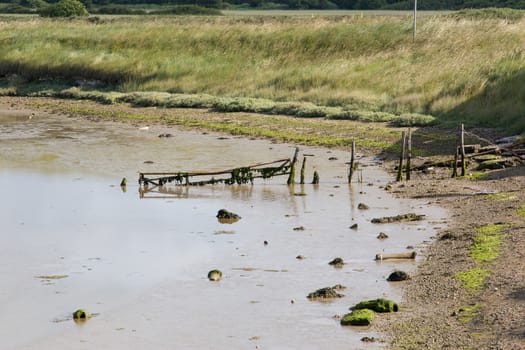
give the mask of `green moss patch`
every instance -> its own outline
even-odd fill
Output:
[[[474,292],[479,290],[483,285],[485,280],[488,275],[488,271],[483,268],[476,268],[456,273],[455,277],[458,281],[462,282],[464,287],[468,290]]]
[[[517,215],[523,218],[525,218],[525,204],[523,204],[516,212]]]
[[[368,309],[378,312],[396,312],[400,310],[398,304],[391,300],[380,298],[378,299],[370,300],[361,302],[352,307],[353,310]]]
[[[340,322],[342,326],[350,325],[361,326],[365,326],[370,325],[374,318],[375,314],[373,310],[367,309],[362,309],[358,310],[355,310],[352,312],[344,315]]]
[[[498,193],[490,194],[486,195],[486,198],[494,200],[503,201],[512,201],[517,200],[517,196],[511,193],[507,192],[500,192],[502,193]]]
[[[474,239],[474,242],[470,250],[470,255],[475,262],[486,262],[491,261],[498,257],[503,239],[505,236],[500,233],[502,229],[503,229],[509,226],[506,224],[492,224],[480,227],[476,230],[477,234]]]

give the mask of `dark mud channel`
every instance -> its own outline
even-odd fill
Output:
[[[314,155],[308,158],[306,178],[310,183],[314,169],[320,173],[320,185],[285,186],[286,177],[255,181],[254,185],[186,187],[168,187],[154,194],[139,195],[138,171],[218,170],[293,156],[294,146],[184,131],[156,125],[95,122],[73,117],[40,115],[5,110],[0,113],[0,183],[2,190],[0,209],[3,224],[0,233],[0,271],[2,275],[0,335],[4,349],[126,348],[243,349],[338,349],[381,348],[381,342],[363,343],[361,337],[382,337],[371,328],[342,327],[334,316],[348,313],[348,307],[364,299],[384,297],[399,301],[402,297],[402,282],[393,283],[386,280],[392,270],[414,271],[418,260],[374,262],[376,253],[408,252],[407,246],[420,253],[438,226],[443,228],[445,212],[429,205],[394,198],[381,187],[393,178],[370,159],[361,159],[363,183],[346,184],[347,152],[301,147],[301,152]],[[343,297],[328,301],[312,301],[305,298],[311,291],[338,284],[345,286]],[[409,212],[428,215],[424,221],[381,224],[370,223],[372,218]],[[215,216],[222,207],[241,215],[240,221],[222,225]],[[98,315],[80,325],[67,318],[80,307]],[[223,273],[221,281],[209,282],[207,272],[219,268]],[[345,264],[337,268],[327,263],[340,256]],[[124,176],[129,180],[125,191],[118,185]],[[389,239],[376,239],[380,231],[387,233]],[[358,209],[358,203],[366,203],[369,209]],[[169,133],[174,137],[157,137]]]

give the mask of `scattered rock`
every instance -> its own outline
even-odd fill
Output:
[[[73,314],[73,319],[76,320],[86,320],[90,318],[91,316],[91,314],[83,309],[77,309]]]
[[[387,184],[385,187],[385,188],[386,191],[390,191],[392,189],[392,185],[391,184]]]
[[[301,260],[305,258],[303,255],[300,255],[296,256],[296,259]]]
[[[300,226],[298,227],[294,227],[293,230],[296,231],[301,231],[305,230],[305,227],[304,226]]]
[[[415,249],[414,248],[414,246],[410,245],[409,244],[406,248],[406,249],[411,250]]]
[[[449,232],[448,232],[444,234],[439,237],[439,240],[456,240],[457,238],[453,233]]]
[[[375,316],[374,310],[366,309],[361,309],[359,310],[355,310],[348,314],[344,315],[340,322],[340,324],[344,326],[348,325],[361,326],[366,326],[370,325],[373,320]]]
[[[265,244],[263,245],[268,245],[268,241],[266,240],[265,239],[263,243]]]
[[[357,208],[361,210],[365,210],[369,209],[369,206],[363,203],[359,203],[357,207]]]
[[[211,281],[219,281],[222,277],[222,272],[219,270],[215,269],[210,271],[209,271],[208,275],[208,279]]]
[[[330,161],[334,161],[339,159],[336,157],[329,157],[328,160]]]
[[[364,342],[375,342],[376,340],[376,338],[372,337],[364,336],[366,337],[361,338],[361,341]]]
[[[340,288],[336,289],[337,285],[333,287],[327,287],[319,289],[316,291],[309,294],[308,294],[307,298],[310,299],[325,299],[340,298],[345,296],[343,294],[339,294],[336,290],[340,290]]]
[[[358,228],[358,224],[356,223],[352,225],[351,224],[350,229],[357,230]]]
[[[410,278],[408,274],[406,272],[398,270],[392,272],[387,279],[387,281],[393,282],[396,281],[404,281],[409,279]]]
[[[218,219],[220,223],[233,223],[242,218],[238,215],[225,209],[220,209],[217,214],[216,216]]]
[[[382,239],[387,239],[389,237],[386,233],[382,232],[380,232],[377,237],[377,239],[384,240]]]
[[[160,138],[169,138],[175,136],[172,134],[168,133],[164,133],[157,136]]]
[[[427,215],[420,215],[413,213],[409,213],[407,214],[402,214],[395,216],[386,217],[374,218],[370,221],[373,223],[387,223],[405,221],[417,221],[424,220],[426,216]]]
[[[361,302],[357,304],[350,309],[354,310],[367,309],[382,313],[389,312],[396,312],[400,310],[398,304],[391,300],[380,298],[378,299],[375,299]]]
[[[329,265],[331,265],[335,267],[340,268],[344,265],[344,262],[342,258],[336,257],[338,258],[334,258],[331,262],[330,260]]]
[[[142,163],[146,164],[154,164],[154,162],[150,160],[147,160]]]
[[[317,171],[314,171],[313,176],[312,184],[319,184],[320,179],[319,175]]]

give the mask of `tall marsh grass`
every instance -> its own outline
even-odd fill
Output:
[[[24,82],[51,80],[66,81],[81,91],[86,90],[85,82],[98,85],[91,89],[110,89],[122,94],[143,93],[134,97],[145,103],[152,98],[151,91],[169,93],[159,104],[210,106],[217,109],[263,110],[267,113],[280,113],[300,104],[295,114],[306,116],[322,116],[335,118],[395,120],[409,124],[423,119],[432,122],[430,114],[441,120],[504,127],[514,132],[525,132],[525,122],[521,121],[525,111],[525,58],[525,20],[514,12],[511,20],[492,15],[488,16],[461,14],[423,17],[419,22],[416,42],[412,41],[411,16],[334,16],[160,17],[146,18],[102,17],[97,20],[54,20],[26,17],[10,21],[0,19],[0,76]],[[12,93],[14,84],[4,82],[1,88]],[[180,95],[200,96],[198,104],[194,97],[184,100]],[[504,126],[498,121],[503,117],[507,118]]]

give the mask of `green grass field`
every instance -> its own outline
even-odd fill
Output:
[[[463,122],[470,126],[496,127],[511,133],[523,133],[525,129],[525,20],[521,11],[485,10],[460,13],[428,13],[419,17],[416,41],[412,41],[412,18],[410,13],[377,13],[319,14],[315,13],[248,15],[230,15],[214,17],[98,17],[81,20],[51,20],[28,16],[0,17],[0,94],[49,95],[100,99],[108,103],[115,102],[115,96],[130,100],[130,95],[143,104],[169,106],[176,99],[194,107],[213,107],[223,110],[243,110],[341,119],[395,121],[400,125],[438,123],[451,125]]]

